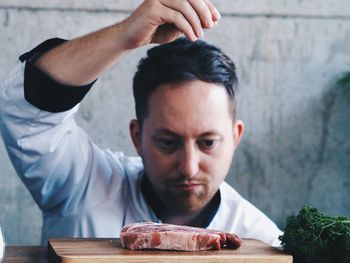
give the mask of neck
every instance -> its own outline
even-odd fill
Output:
[[[202,208],[198,211],[194,212],[189,212],[175,211],[166,207],[163,202],[159,199],[151,185],[146,175],[144,175],[141,182],[141,190],[147,202],[150,206],[156,215],[162,222],[167,223],[181,225],[185,225],[199,227],[207,227],[214,216],[219,206],[220,202],[220,192],[218,191],[210,201]]]

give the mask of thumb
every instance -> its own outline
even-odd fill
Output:
[[[154,35],[152,39],[152,43],[162,44],[171,42],[173,41],[182,35],[184,34],[176,28],[177,27],[172,24],[165,24],[160,26],[159,26]]]

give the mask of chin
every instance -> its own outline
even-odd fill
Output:
[[[193,202],[186,200],[182,200],[179,202],[175,202],[177,203],[172,202],[172,206],[178,211],[184,213],[192,213],[196,212],[200,210],[207,204],[202,201],[202,202],[195,201],[197,202]]]

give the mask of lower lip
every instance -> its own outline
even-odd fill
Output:
[[[200,185],[198,184],[194,184],[192,185],[179,185],[175,187],[178,189],[184,191],[193,191],[200,187]]]

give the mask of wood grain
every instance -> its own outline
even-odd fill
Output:
[[[212,263],[258,263],[293,263],[292,256],[288,255],[277,249],[269,246],[259,241],[251,239],[244,239],[241,248],[234,250],[228,249],[194,252],[161,251],[153,250],[133,251],[121,248],[120,239],[105,239],[101,238],[97,239],[68,238],[70,239],[50,239],[48,249],[49,262],[80,263],[101,263],[110,263],[115,262],[132,263],[136,262],[147,263],[161,263],[165,262],[178,263],[193,263],[197,262]]]
[[[7,246],[5,252],[5,257],[3,263],[47,263],[48,261],[47,256],[48,252],[47,247],[41,246]]]

